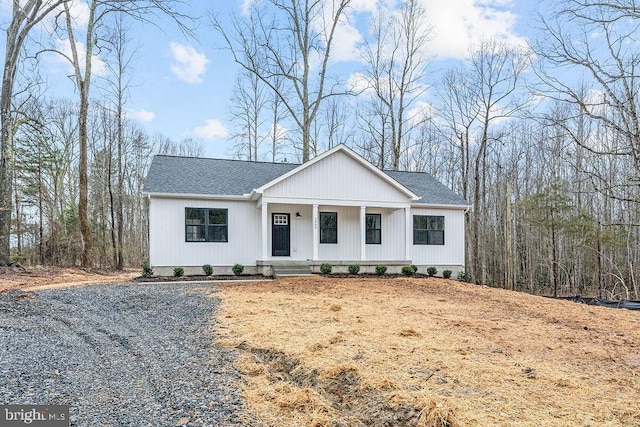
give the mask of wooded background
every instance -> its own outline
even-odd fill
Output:
[[[469,47],[469,56],[435,77],[425,48],[433,32],[419,0],[404,0],[396,10],[373,17],[362,52],[362,67],[349,84],[335,80],[331,65],[334,30],[349,10],[350,1],[271,0],[255,3],[249,16],[210,16],[211,40],[201,40],[230,50],[240,70],[229,105],[234,157],[259,161],[305,161],[338,144],[346,144],[382,169],[426,171],[475,205],[467,216],[467,277],[474,282],[536,293],[639,299],[640,169],[639,70],[640,9],[624,1],[564,0],[547,3],[537,21],[543,35],[526,46],[514,46],[500,40],[480,40]],[[14,2],[13,21],[6,31],[7,45],[2,93],[2,144],[0,168],[0,262],[10,260],[28,264],[78,265],[103,268],[138,267],[147,257],[147,205],[140,192],[153,153],[198,156],[205,152],[201,140],[172,141],[160,134],[150,134],[125,115],[129,87],[135,68],[132,43],[127,37],[127,25],[145,25],[149,13],[167,15],[188,34],[191,23],[185,3],[164,1],[91,1],[92,18],[81,34],[89,48],[100,45],[102,58],[108,65],[108,76],[91,83],[91,51],[65,56],[74,66],[78,99],[51,99],[38,75],[34,52],[43,47],[30,41],[28,35],[35,23],[58,10],[56,30],[72,37],[77,31],[65,17],[66,0],[41,4],[35,1]]]

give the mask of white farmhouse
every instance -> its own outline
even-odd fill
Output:
[[[186,274],[202,274],[202,265],[214,265],[215,274],[230,274],[235,263],[245,265],[245,273],[270,274],[286,271],[318,271],[322,263],[331,263],[334,272],[345,272],[349,264],[359,264],[362,272],[373,272],[376,265],[386,265],[389,272],[398,272],[403,265],[416,264],[422,273],[430,266],[436,266],[439,272],[449,269],[456,273],[465,267],[465,214],[471,205],[426,173],[390,171],[381,171],[344,145],[340,145],[302,165],[157,155],[153,158],[143,193],[149,200],[149,234],[150,262],[156,274],[171,275],[174,267],[183,267]]]

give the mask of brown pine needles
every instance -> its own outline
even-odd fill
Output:
[[[637,425],[640,415],[640,313],[607,309],[439,279],[399,278],[335,278],[313,277],[281,280],[269,283],[221,285],[223,315],[219,316],[224,345],[237,348],[240,354],[236,362],[246,381],[244,392],[250,410],[266,426],[380,426],[385,425],[437,427],[475,425],[512,426]]]

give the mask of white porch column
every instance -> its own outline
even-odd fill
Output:
[[[410,207],[404,207],[405,213],[405,261],[409,261],[411,258],[411,249],[413,236],[412,235],[412,227],[411,214]]]
[[[318,261],[319,243],[319,223],[318,216],[319,218],[318,208],[318,204],[314,204],[312,211],[312,216],[313,246],[313,250],[312,261]]]
[[[262,245],[262,260],[268,260],[268,203],[262,201],[261,208],[261,223]]]
[[[366,206],[360,206],[360,234],[361,242],[360,257],[361,261],[366,261]]]

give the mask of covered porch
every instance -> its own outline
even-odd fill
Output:
[[[411,264],[412,226],[411,209],[409,203],[379,202],[352,202],[333,200],[315,201],[287,200],[269,200],[263,197],[256,205],[261,211],[261,258],[257,261],[258,266],[280,265],[304,262],[313,271],[319,271],[319,265],[326,262],[336,267],[339,272],[343,265],[358,264],[364,267],[384,264],[389,267]],[[335,219],[333,230],[327,226],[327,219]]]

